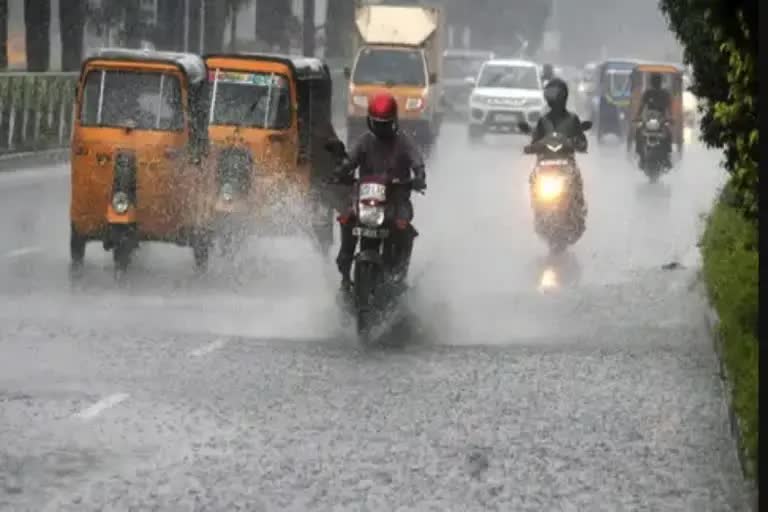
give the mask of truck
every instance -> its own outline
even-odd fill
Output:
[[[369,98],[383,90],[389,91],[396,99],[398,104],[400,129],[410,134],[419,146],[430,147],[439,133],[443,112],[441,99],[443,42],[445,24],[443,11],[439,7],[420,5],[365,5],[357,8],[355,13],[356,35],[353,67],[344,70],[349,86],[346,122],[348,144],[353,144],[367,129],[367,110]]]

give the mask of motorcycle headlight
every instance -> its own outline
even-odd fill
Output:
[[[657,130],[660,128],[660,124],[659,120],[655,119],[649,119],[646,123],[645,127],[649,130]]]
[[[385,214],[383,206],[373,205],[368,205],[361,203],[359,205],[359,219],[362,224],[371,227],[379,227],[384,223]]]
[[[130,200],[128,196],[125,192],[116,192],[113,197],[112,201],[112,205],[115,212],[119,214],[123,214],[127,212],[130,206]]]
[[[543,200],[548,201],[559,198],[562,194],[565,188],[565,178],[561,176],[544,175],[538,177],[535,183],[537,197]]]

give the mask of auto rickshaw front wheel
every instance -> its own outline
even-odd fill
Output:
[[[204,272],[207,270],[211,245],[211,237],[207,235],[200,235],[193,240],[192,245],[193,254],[195,266],[195,270],[198,272]]]
[[[116,281],[123,282],[125,278],[131,258],[133,249],[132,246],[126,243],[118,243],[113,247],[114,277]]]

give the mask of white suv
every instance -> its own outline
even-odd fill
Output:
[[[543,87],[537,65],[532,61],[499,59],[486,62],[482,67],[477,78],[475,86],[469,100],[469,138],[474,141],[481,139],[487,132],[519,133],[518,122],[525,121],[533,127],[542,116],[546,109],[546,105],[543,94]]]

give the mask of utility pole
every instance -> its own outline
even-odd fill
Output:
[[[183,47],[185,52],[189,52],[189,45],[190,23],[189,0],[184,0],[184,43]]]
[[[206,0],[200,0],[200,5],[199,42],[199,53],[201,56],[204,52],[205,40],[205,28],[206,6]]]
[[[316,40],[315,25],[315,0],[303,0],[303,35],[302,39],[303,45],[303,55],[312,57],[315,56],[315,44]]]

